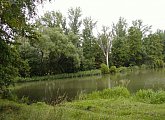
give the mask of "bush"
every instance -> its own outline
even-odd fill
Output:
[[[157,68],[163,68],[164,64],[163,60],[156,60],[154,65],[156,69]]]
[[[101,65],[101,69],[100,67],[102,74],[108,74],[109,73],[109,69],[107,65],[103,63]]]
[[[132,70],[139,70],[140,69],[139,66],[135,66],[137,65],[133,66],[128,67]]]
[[[109,70],[110,73],[116,73],[117,71],[117,70],[116,66],[111,66]]]
[[[125,67],[119,67],[117,70],[118,72],[123,73],[127,71],[127,68]]]
[[[154,68],[163,68],[164,67],[164,63],[163,60],[155,59],[153,60],[151,60],[147,63],[145,63],[149,66],[148,67],[153,69]]]
[[[142,69],[148,69],[150,67],[148,65],[144,64],[143,64],[139,67]]]

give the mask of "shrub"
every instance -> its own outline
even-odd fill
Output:
[[[118,72],[123,73],[127,71],[127,68],[125,67],[119,67],[117,70]]]
[[[108,74],[109,73],[109,69],[107,65],[103,63],[101,65],[101,69],[100,67],[102,74]]]
[[[144,64],[143,64],[139,67],[142,69],[148,69],[150,67],[148,65]]]
[[[116,66],[111,66],[109,70],[110,73],[116,73],[117,71],[117,70]]]
[[[154,67],[155,65],[155,68],[163,68],[164,64],[163,60],[156,60],[155,63]]]
[[[139,70],[140,69],[139,66],[135,66],[137,65],[133,66],[128,67],[132,70]]]

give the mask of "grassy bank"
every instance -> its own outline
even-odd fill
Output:
[[[44,103],[36,103],[31,105],[21,104],[6,100],[0,100],[0,119],[5,120],[111,120],[109,119],[116,120],[154,120],[164,120],[165,118],[165,103],[164,99],[165,93],[164,91],[161,91],[155,92],[151,90],[144,90],[138,91],[135,95],[131,95],[127,89],[123,88],[116,88],[112,89],[106,89],[100,92],[94,92],[90,94],[86,95],[86,94],[80,96],[79,99],[72,102],[67,102],[54,106],[47,105]]]
[[[70,78],[82,77],[89,76],[97,75],[101,75],[101,71],[99,70],[92,70],[88,71],[82,71],[75,73],[66,73],[62,74],[52,75],[40,76],[42,77],[39,76],[35,77],[21,78],[17,78],[15,82],[25,82],[38,81],[53,80],[57,79]]]

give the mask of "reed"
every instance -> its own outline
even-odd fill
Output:
[[[39,76],[31,77],[23,78],[21,77],[17,78],[15,82],[24,82],[39,81],[54,80],[59,79],[70,78],[83,77],[88,76],[101,75],[101,71],[99,70],[91,70],[89,71],[82,71],[75,73],[66,73],[53,75]]]

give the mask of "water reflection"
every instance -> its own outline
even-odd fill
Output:
[[[120,86],[127,87],[131,92],[135,92],[140,89],[164,89],[165,87],[165,77],[164,70],[157,70],[159,71],[153,70],[138,70],[140,71],[125,73],[112,75],[98,76],[69,79],[46,81],[39,82],[27,83],[20,84],[17,86],[24,86],[19,89],[15,90],[16,93],[20,98],[24,96],[25,97],[29,97],[30,100],[35,102],[36,101],[44,101],[49,102],[54,101],[65,98],[66,99],[70,101],[71,100],[75,98],[78,94],[83,93],[89,93],[96,90],[101,90],[107,88],[111,88],[116,86]]]

